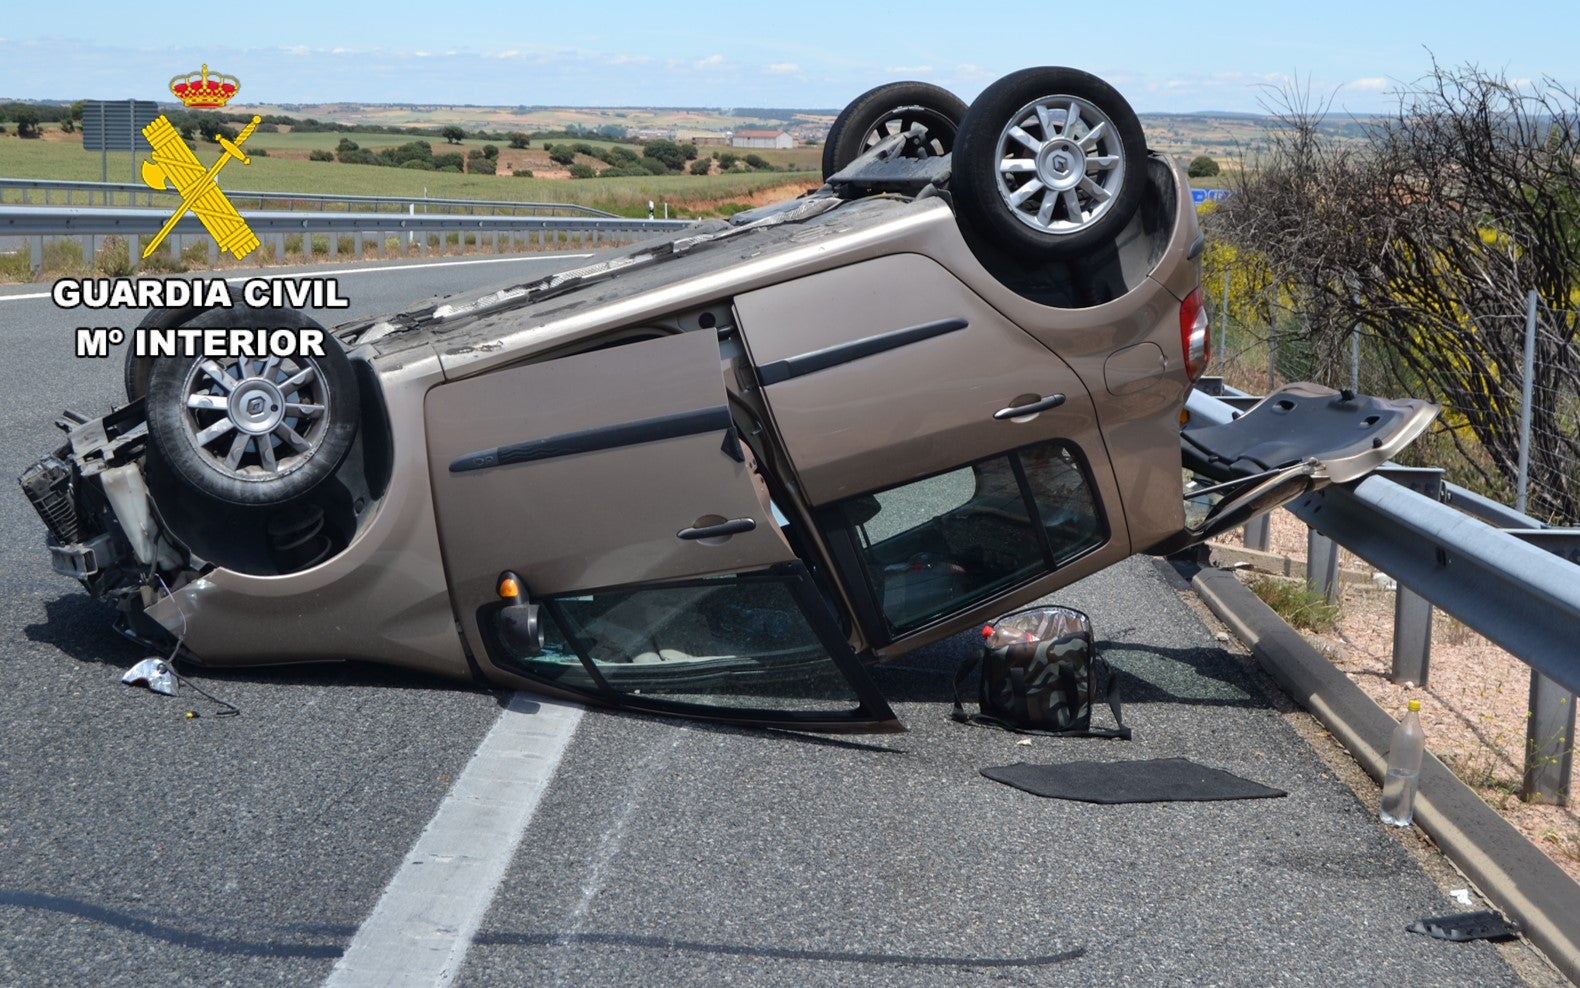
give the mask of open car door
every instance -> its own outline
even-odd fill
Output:
[[[656,337],[463,379],[433,388],[426,403],[431,471],[445,568],[465,637],[480,660],[553,690],[630,708],[737,723],[830,731],[897,731],[899,724],[842,634],[834,613],[787,539],[748,449],[738,438],[727,404],[718,337],[710,331]]]
[[[1244,412],[1233,412],[1227,420],[1198,396],[1192,395],[1191,420],[1181,432],[1182,465],[1216,484],[1187,492],[1197,510],[1187,513],[1188,526],[1180,535],[1147,551],[1162,555],[1214,537],[1315,489],[1360,479],[1393,457],[1425,430],[1438,414],[1439,406],[1417,399],[1384,399],[1297,382],[1278,389]]]
[[[993,617],[1129,555],[1132,550],[1119,490],[1092,399],[1081,379],[1063,359],[978,297],[936,261],[915,253],[873,259],[736,295],[735,308],[760,391],[792,471],[796,495],[810,509],[867,644],[880,659]]]

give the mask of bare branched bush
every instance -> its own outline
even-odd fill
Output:
[[[1527,294],[1536,291],[1542,318],[1533,384],[1530,486],[1532,513],[1580,521],[1580,353],[1576,344],[1580,277],[1580,96],[1550,81],[1528,86],[1473,68],[1434,67],[1433,75],[1400,91],[1395,115],[1366,122],[1361,142],[1339,143],[1320,125],[1329,106],[1293,89],[1275,96],[1278,127],[1262,160],[1245,170],[1234,195],[1208,218],[1209,233],[1234,245],[1241,263],[1260,265],[1300,316],[1317,377],[1338,383],[1352,329],[1359,326],[1374,367],[1403,391],[1443,402],[1447,409],[1440,425],[1491,489],[1512,489],[1518,458]]]

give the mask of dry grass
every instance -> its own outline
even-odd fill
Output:
[[[1320,632],[1333,631],[1342,610],[1337,603],[1329,602],[1324,595],[1315,591],[1303,580],[1265,576],[1251,580],[1249,587],[1257,596],[1288,623],[1297,628]]]

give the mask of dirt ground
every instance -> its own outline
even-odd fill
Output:
[[[1518,796],[1525,748],[1530,668],[1445,613],[1435,612],[1427,685],[1397,684],[1391,681],[1394,602],[1393,582],[1347,551],[1340,550],[1340,569],[1361,573],[1366,579],[1359,583],[1341,582],[1340,613],[1334,631],[1326,633],[1303,632],[1310,642],[1396,719],[1403,716],[1409,698],[1421,700],[1420,716],[1430,750],[1568,874],[1580,882],[1580,817],[1573,808],[1523,803]],[[1269,551],[1293,559],[1305,559],[1307,530],[1295,516],[1281,510],[1272,515]],[[1242,568],[1241,577],[1249,581],[1257,574]],[[1225,543],[1239,545],[1238,533]]]

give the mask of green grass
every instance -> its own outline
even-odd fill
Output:
[[[1305,581],[1263,577],[1250,582],[1249,588],[1287,622],[1295,627],[1320,632],[1332,630],[1340,614],[1339,604],[1328,602],[1324,595],[1315,591]]]
[[[670,201],[670,217],[689,217],[701,212],[716,212],[717,202],[746,198],[756,191],[776,187],[813,187],[819,182],[814,172],[743,172],[721,175],[647,175],[617,179],[521,179],[512,175],[468,175],[323,161],[255,156],[250,164],[229,163],[221,174],[220,185],[227,190],[292,191],[363,196],[421,196],[426,192],[433,199],[492,199],[496,201],[566,202],[627,215],[648,215],[648,198],[661,205]],[[60,179],[75,182],[100,181],[100,154],[85,152],[76,141],[23,141],[12,134],[0,134],[0,173],[11,179]],[[132,156],[122,152],[109,154],[109,181],[134,183]],[[335,147],[342,134],[259,134],[252,139],[267,147],[262,138],[314,138],[323,147]],[[198,159],[209,164],[216,158],[215,144],[198,144]],[[369,148],[362,140],[377,134],[352,134],[352,139]],[[14,191],[7,191],[5,202],[21,201]],[[401,134],[389,134],[394,142],[412,141]],[[436,141],[433,151],[441,153],[446,145]],[[466,145],[482,147],[483,141],[467,141]],[[787,197],[798,193],[798,188],[787,188]]]
[[[814,173],[755,172],[710,176],[672,175],[579,180],[565,180],[445,173],[272,157],[254,157],[249,165],[230,162],[221,174],[221,188],[263,191],[394,196],[428,196],[434,198],[560,202],[591,206],[624,215],[645,216],[647,200],[671,204],[672,219],[716,212],[719,203],[746,197],[765,188],[786,187],[786,197],[819,183]],[[7,177],[100,181],[100,154],[84,152],[76,142],[21,140],[9,134],[0,136],[0,173]],[[109,181],[131,182],[131,154],[115,153],[109,156]],[[214,146],[200,143],[196,154],[205,164],[217,157]],[[325,142],[323,146],[332,148],[341,134],[311,134]],[[20,202],[16,192],[7,192],[5,202]]]

